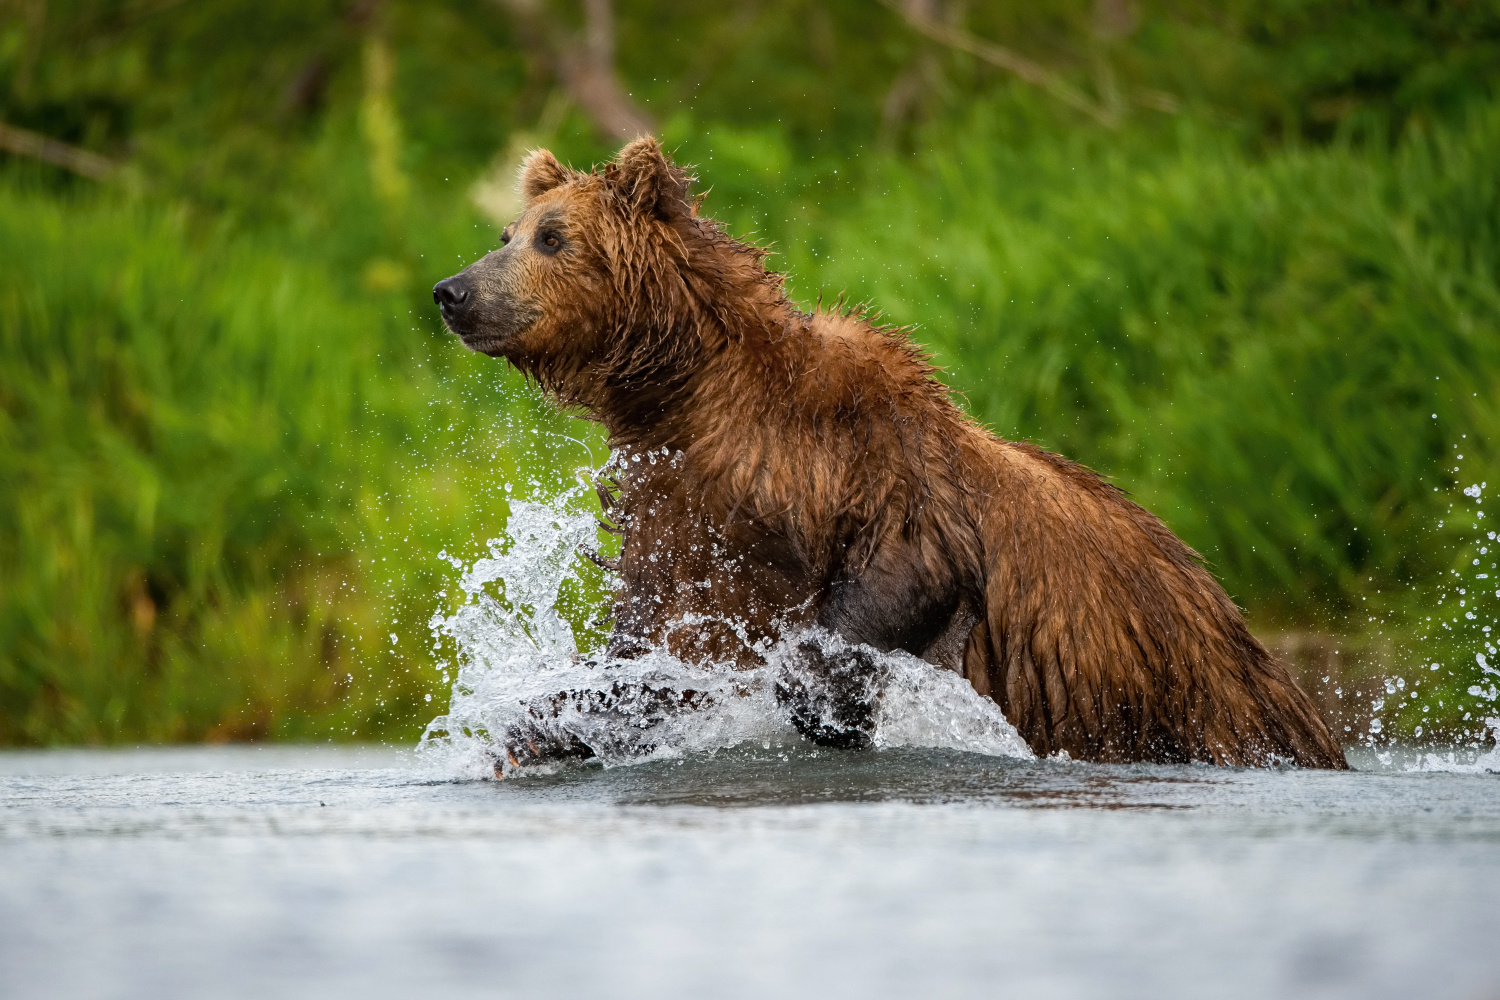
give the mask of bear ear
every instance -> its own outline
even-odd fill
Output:
[[[519,185],[522,196],[529,203],[544,193],[569,181],[569,171],[560,164],[549,150],[537,149],[532,152],[523,160],[520,170]]]
[[[691,179],[685,171],[675,165],[653,137],[643,136],[631,142],[621,150],[617,162],[606,167],[606,177],[635,213],[652,216],[663,221],[691,218],[695,211],[689,193]]]

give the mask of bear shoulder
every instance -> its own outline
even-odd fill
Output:
[[[892,408],[946,408],[949,404],[947,390],[935,378],[935,368],[904,330],[878,326],[863,311],[819,310],[805,316],[805,328],[792,350],[802,355],[802,376],[792,388],[809,409],[858,407],[886,411]]]
[[[737,347],[700,387],[686,469],[709,506],[749,517],[797,539],[800,550],[827,554],[837,547],[831,539],[858,531],[879,518],[917,507],[936,481],[953,475],[954,450],[975,428],[933,376],[934,369],[903,331],[879,328],[859,314],[840,310],[792,314],[782,329]]]

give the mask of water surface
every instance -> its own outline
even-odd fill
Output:
[[[561,997],[1420,997],[1489,1000],[1500,996],[1500,775],[1410,771],[1362,758],[1369,770],[1344,774],[1181,767],[1113,767],[914,749],[840,753],[772,743],[622,767],[593,767],[503,781],[453,781],[438,766],[398,751],[323,747],[0,753],[0,996],[95,997],[432,996]]]

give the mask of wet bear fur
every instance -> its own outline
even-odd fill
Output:
[[[525,211],[502,235],[502,246],[434,289],[447,325],[472,349],[506,359],[569,408],[601,422],[621,460],[605,504],[623,534],[609,657],[627,658],[660,646],[689,661],[755,665],[783,638],[795,642],[778,693],[793,722],[818,743],[860,746],[872,730],[874,651],[904,650],[964,675],[980,695],[992,698],[1036,753],[1103,762],[1190,762],[1343,768],[1344,755],[1312,702],[1248,630],[1238,609],[1192,551],[1152,515],[1089,469],[1029,444],[1001,440],[960,411],[906,332],[880,327],[860,310],[798,310],[760,248],[736,240],[699,212],[688,177],[650,138],[641,138],[595,172],[568,170],[546,151],[532,153],[521,169]],[[505,741],[511,761],[591,753],[571,736],[548,731],[548,707],[536,705]],[[560,692],[553,708],[612,710],[608,692]]]

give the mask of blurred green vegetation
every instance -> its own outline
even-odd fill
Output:
[[[916,328],[974,414],[1004,435],[1035,440],[1111,475],[1202,552],[1263,631],[1323,632],[1383,653],[1382,668],[1443,667],[1387,711],[1388,731],[1473,732],[1490,700],[1472,695],[1500,601],[1483,503],[1459,491],[1500,475],[1500,4],[1310,0],[1154,3],[1092,0],[1002,6],[923,0],[752,0],[619,3],[613,5],[613,51],[621,88],[711,191],[705,210],[776,250],[799,302],[849,294]],[[441,332],[427,288],[491,246],[517,152],[544,143],[578,166],[605,159],[617,144],[599,111],[567,84],[562,48],[597,26],[598,1],[0,0],[0,122],[124,164],[102,183],[18,154],[0,159],[0,744],[296,737],[413,738],[444,697],[426,621],[454,599],[446,553],[470,559],[504,524],[508,491],[554,493],[600,444],[597,432],[559,415],[501,364],[468,354]]]

